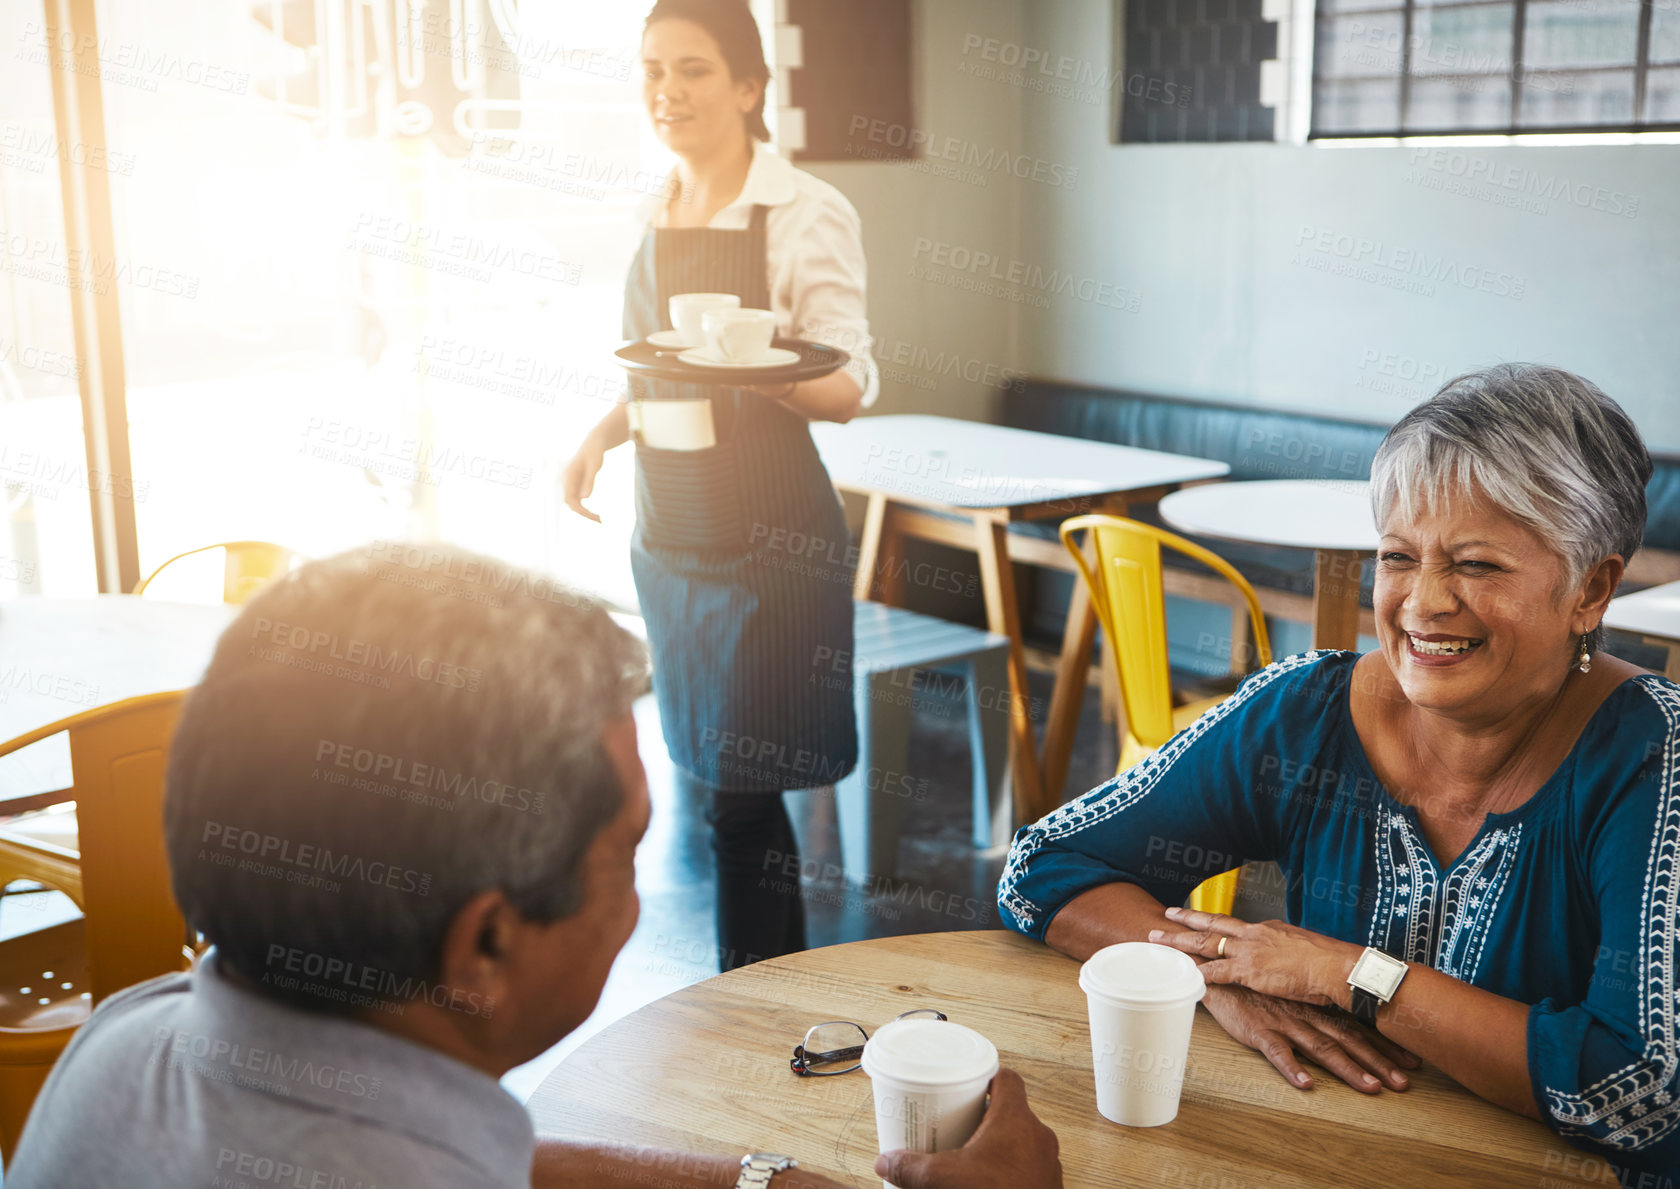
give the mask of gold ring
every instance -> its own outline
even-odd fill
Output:
[[[1228,936],[1222,935],[1217,946],[1217,956],[1224,959],[1226,946],[1229,939]]]

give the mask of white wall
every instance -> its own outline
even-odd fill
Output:
[[[1113,146],[1109,104],[1078,84],[1113,68],[1112,0],[924,0],[916,6],[917,126],[960,155],[954,163],[931,155],[911,164],[832,164],[810,167],[845,190],[862,213],[871,268],[870,312],[886,376],[879,412],[925,411],[985,419],[995,407],[989,384],[962,377],[1007,368],[1105,386],[1309,410],[1386,423],[1431,394],[1444,377],[1501,359],[1549,362],[1591,377],[1630,410],[1654,448],[1680,449],[1680,145],[1488,146],[1439,149],[1283,145]],[[911,275],[935,263],[918,242],[997,257],[997,264],[950,275],[1018,290],[1004,299]],[[1073,97],[1050,96],[1014,79],[998,59],[1022,50],[1073,61]],[[1014,178],[1000,160],[1064,178],[1077,171],[1071,186]],[[1473,193],[1453,192],[1475,170]],[[1324,271],[1354,266],[1368,279]]]
[[[1531,360],[1564,366],[1594,380],[1629,410],[1654,448],[1680,449],[1680,144],[1562,147],[1488,146],[1414,157],[1415,149],[1277,145],[1113,146],[1106,107],[1021,92],[1026,150],[1080,169],[1074,191],[1026,188],[1020,255],[1047,268],[1071,268],[1142,292],[1137,313],[1061,298],[1049,312],[1016,308],[1025,359],[1035,374],[1178,395],[1294,407],[1387,423],[1432,392],[1441,377],[1496,360]],[[1023,45],[1102,66],[1110,62],[1112,0],[1056,0],[1021,5]],[[1443,188],[1473,163],[1510,182],[1463,195]],[[1385,261],[1376,281],[1322,272],[1317,266],[1346,266],[1355,253]],[[1421,260],[1435,277],[1432,294],[1397,289]],[[1529,180],[1546,192],[1563,183],[1587,204],[1523,192]],[[1486,275],[1505,296],[1472,287]],[[925,0],[929,8],[950,9],[958,0]]]
[[[1007,259],[1017,255],[1024,190],[1035,185],[1000,172],[967,169],[960,163],[965,152],[1019,154],[1023,113],[1018,91],[962,73],[964,41],[978,29],[987,37],[1019,41],[1024,0],[925,0],[915,6],[916,129],[938,138],[942,152],[956,152],[956,161],[927,157],[908,163],[841,163],[803,166],[839,187],[861,212],[871,273],[869,291],[871,327],[883,372],[883,391],[876,412],[926,412],[981,419],[991,416],[996,396],[984,377],[1022,364],[1014,305],[911,276],[911,269],[932,259],[928,248],[917,258],[918,241],[964,246]],[[880,141],[903,134],[899,130],[878,129]]]

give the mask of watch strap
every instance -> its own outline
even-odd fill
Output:
[[[1378,1025],[1378,1012],[1383,1002],[1373,993],[1355,984],[1351,984],[1351,1014],[1362,1023],[1374,1028]]]
[[[749,1153],[741,1158],[741,1170],[734,1189],[766,1189],[776,1173],[797,1167],[797,1162],[792,1157],[759,1153]]]

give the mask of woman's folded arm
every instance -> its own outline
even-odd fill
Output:
[[[1281,748],[1284,716],[1279,710],[1316,681],[1324,654],[1308,653],[1282,661],[1250,677],[1238,690],[1145,760],[1017,833],[997,892],[1001,918],[1007,926],[1043,941],[1052,919],[1078,896],[1109,884],[1133,884],[1161,904],[1180,904],[1200,882],[1252,860],[1273,858],[1289,807],[1266,796],[1256,771],[1257,756]]]

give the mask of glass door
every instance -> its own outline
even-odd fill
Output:
[[[111,477],[90,471],[83,442],[78,360],[71,315],[68,260],[60,188],[60,160],[66,157],[113,170],[126,168],[129,159],[107,144],[62,143],[55,127],[52,86],[42,5],[25,3],[0,5],[0,52],[6,64],[0,71],[0,600],[22,595],[82,596],[97,592],[89,500],[89,486],[115,482]]]
[[[315,557],[379,537],[450,540],[629,599],[627,538],[632,523],[627,458],[613,459],[596,496],[606,527],[571,517],[557,497],[559,467],[624,386],[610,355],[619,343],[622,282],[639,236],[643,206],[669,167],[639,108],[640,5],[500,0],[103,0],[97,7],[109,134],[133,166],[112,177],[132,450],[142,573],[177,552],[224,539],[268,538]]]

